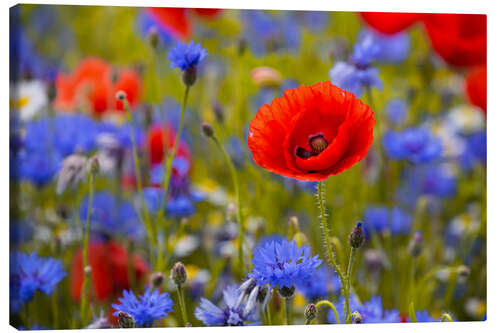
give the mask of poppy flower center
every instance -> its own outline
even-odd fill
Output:
[[[297,147],[296,152],[296,156],[297,156],[303,159],[306,159],[312,156],[315,156],[319,155],[322,151],[326,149],[328,145],[328,141],[324,138],[322,134],[317,134],[319,135],[311,136],[309,139],[309,148],[312,150],[310,151],[301,147]]]

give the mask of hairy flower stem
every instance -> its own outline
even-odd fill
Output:
[[[329,231],[326,218],[326,214],[324,192],[324,181],[319,181],[317,188],[317,194],[319,203],[320,213],[320,224],[327,252],[327,257],[329,262],[335,269],[341,281],[343,294],[345,299],[346,307],[347,312],[350,313],[349,294],[346,278],[344,275],[340,266],[337,262],[331,246],[330,239]]]
[[[173,161],[176,155],[178,147],[180,141],[180,137],[184,126],[184,119],[190,87],[189,85],[186,85],[178,128],[175,139],[173,149],[165,159],[164,179],[163,180],[162,193],[160,205],[157,208],[156,214],[155,225],[158,226],[162,219],[163,215],[162,213],[167,201],[168,192],[170,181],[172,171]],[[163,250],[158,249],[158,257],[159,255],[157,270],[160,271],[163,269]],[[168,234],[166,234],[164,238],[165,240],[165,248],[169,247],[167,243],[168,238]],[[165,145],[165,151],[167,148]]]
[[[443,313],[440,320],[442,322],[448,321],[449,322],[453,322],[453,319],[451,317],[448,313]]]
[[[179,300],[179,305],[181,309],[181,313],[183,321],[183,326],[187,326],[186,325],[188,321],[187,317],[187,313],[185,301],[183,292],[182,285],[177,285],[177,292]]]
[[[327,306],[331,308],[335,316],[336,320],[337,323],[341,323],[339,321],[338,313],[336,308],[334,305],[334,304],[327,300],[321,300],[315,304],[316,308],[318,308],[321,306]]]
[[[122,101],[126,112],[127,121],[131,127],[131,139],[132,143],[133,155],[135,166],[135,172],[137,185],[137,189],[139,194],[142,211],[142,219],[145,226],[148,237],[152,248],[149,252],[151,261],[153,263],[155,258],[154,254],[156,247],[156,239],[154,236],[154,231],[151,224],[149,214],[147,210],[145,202],[143,193],[141,172],[136,140],[135,136],[134,127],[132,119],[129,105],[126,99]]]
[[[241,276],[245,276],[245,264],[243,258],[243,245],[245,241],[244,226],[243,221],[241,199],[239,184],[237,173],[233,163],[230,157],[220,142],[215,135],[210,136],[224,156],[226,162],[230,169],[232,177],[233,184],[236,196],[237,206],[237,222],[239,231],[238,248],[238,255],[240,268],[240,272]]]
[[[87,292],[89,276],[89,271],[87,271],[88,261],[88,247],[90,230],[92,207],[93,203],[94,185],[94,175],[91,171],[89,174],[89,186],[87,218],[86,222],[85,231],[83,242],[82,258],[83,264],[82,266],[83,270],[83,283],[81,291],[80,304],[80,317],[82,325],[85,325],[87,316]]]

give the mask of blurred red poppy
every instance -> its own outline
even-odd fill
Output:
[[[124,247],[117,243],[112,241],[94,241],[89,244],[89,264],[91,268],[92,295],[95,295],[98,301],[104,301],[121,294],[122,290],[130,288],[130,283],[127,271],[128,259],[129,255]],[[80,299],[83,282],[82,252],[81,248],[74,256],[70,274],[71,297],[78,302]],[[148,274],[149,268],[147,263],[138,255],[134,255],[133,260],[133,267],[136,281],[140,281]]]
[[[111,66],[103,60],[96,58],[89,58],[82,61],[79,66],[73,73],[69,74],[59,73],[56,79],[56,90],[57,94],[54,102],[54,106],[59,109],[66,111],[74,111],[76,107],[83,106],[87,106],[94,114],[101,114],[109,110],[123,110],[122,102],[116,100],[115,95],[118,90],[126,91],[129,102],[133,106],[139,101],[141,85],[140,79],[137,73],[131,70],[123,70],[118,72],[113,75],[113,70]]]
[[[197,8],[186,8],[164,7],[150,7],[146,9],[159,24],[175,38],[179,40],[187,40],[191,35],[192,29],[191,14],[195,14],[205,18],[212,18],[219,14],[223,9]]]
[[[148,147],[150,155],[150,160],[151,164],[156,164],[161,163],[164,159],[165,153],[164,144],[167,143],[168,150],[172,150],[174,145],[176,133],[169,125],[165,126],[155,125],[149,130],[148,139]],[[190,161],[190,150],[186,143],[180,140],[176,155],[176,157],[182,157],[186,159],[186,161]]]
[[[419,13],[403,13],[381,12],[361,12],[359,13],[362,18],[369,26],[378,31],[382,33],[389,34],[394,34],[403,31],[422,18],[423,14]]]
[[[308,86],[301,86],[295,89],[286,90],[283,97],[275,98],[272,103],[263,105],[258,111],[255,118],[250,122],[250,133],[248,137],[248,145],[254,160],[258,165],[272,172],[301,180],[314,181],[325,180],[328,176],[337,174],[347,169],[364,158],[373,141],[373,130],[375,123],[374,114],[370,107],[364,104],[351,93],[343,90],[327,81]]]
[[[466,78],[465,85],[466,92],[469,99],[470,103],[479,107],[483,110],[486,116],[487,106],[487,73],[486,66],[480,66],[475,68],[470,71]]]
[[[424,20],[425,26],[433,48],[448,64],[463,67],[471,66],[486,63],[486,45],[487,41],[486,24],[486,15],[472,14],[427,14]]]

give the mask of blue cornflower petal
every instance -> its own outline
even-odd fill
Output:
[[[201,43],[195,44],[193,40],[189,44],[177,43],[170,51],[168,55],[168,59],[172,62],[170,68],[179,68],[183,71],[188,68],[197,66],[208,54],[205,49],[201,47]]]

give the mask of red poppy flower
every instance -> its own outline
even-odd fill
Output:
[[[121,102],[117,103],[115,95],[118,90],[126,91],[129,102],[133,106],[138,102],[140,95],[140,78],[134,71],[130,70],[119,71],[116,76],[116,80],[113,82],[113,71],[111,66],[106,62],[97,58],[89,58],[84,60],[74,72],[70,74],[59,73],[56,79],[56,88],[57,94],[54,102],[54,106],[59,109],[66,111],[73,111],[77,106],[86,105],[96,114],[101,114],[110,109],[123,110],[123,106]]]
[[[212,18],[219,14],[222,9],[198,8],[150,7],[146,9],[159,24],[164,29],[170,33],[175,38],[179,40],[186,40],[190,37],[192,30],[192,25],[190,13],[195,13],[195,14],[205,18]]]
[[[347,169],[364,158],[373,141],[373,130],[375,123],[374,115],[370,107],[364,104],[351,93],[343,90],[327,81],[308,86],[301,86],[295,89],[286,90],[283,97],[275,98],[270,105],[265,104],[258,111],[255,118],[250,122],[250,133],[248,137],[248,145],[254,160],[258,165],[275,173],[301,180],[316,181],[325,180],[328,176],[337,174]]]
[[[174,130],[169,126],[163,126],[157,125],[150,128],[148,136],[148,147],[150,155],[150,160],[151,164],[155,164],[162,163],[165,154],[164,143],[166,143],[169,151],[173,149],[176,134]],[[182,141],[180,141],[177,150],[176,157],[182,157],[189,161],[190,161],[190,151],[188,146]]]
[[[125,289],[130,288],[127,268],[128,252],[119,244],[112,241],[106,242],[96,241],[89,244],[89,264],[91,268],[91,278],[93,291],[98,301],[104,301],[117,296]],[[70,273],[71,296],[75,301],[79,301],[80,299],[83,282],[82,252],[80,249],[74,257]],[[133,258],[133,263],[136,281],[139,281],[146,276],[149,270],[147,263],[136,254]]]
[[[369,26],[378,31],[382,33],[389,34],[394,34],[402,31],[406,29],[416,22],[421,19],[423,14],[419,13],[403,13],[381,12],[361,12],[359,13],[362,18]]]
[[[425,26],[433,48],[447,63],[456,66],[464,67],[486,63],[486,45],[487,41],[486,28],[486,15],[472,14],[429,14],[424,18]]]
[[[466,92],[468,97],[471,104],[475,105],[479,107],[483,110],[486,116],[487,106],[487,73],[486,66],[482,66],[475,68],[467,75],[465,85]]]

